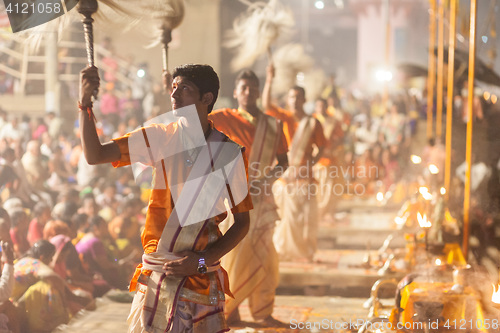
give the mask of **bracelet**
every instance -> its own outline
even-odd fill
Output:
[[[90,120],[94,119],[92,120],[96,121],[96,119],[92,109],[93,105],[91,102],[90,106],[83,106],[78,100],[78,107],[80,111],[86,111],[89,117],[89,121]]]

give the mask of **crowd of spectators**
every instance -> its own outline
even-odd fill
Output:
[[[344,194],[348,195],[353,194],[364,197],[373,195],[378,192],[386,192],[393,189],[400,178],[409,161],[409,150],[412,138],[415,134],[417,129],[416,125],[422,105],[415,99],[405,96],[393,96],[384,107],[380,96],[356,98],[352,93],[336,93],[330,94],[327,99],[319,98],[315,104],[314,115],[323,125],[328,144],[323,154],[324,158],[320,162],[342,170],[343,183],[351,187],[362,185],[363,191],[350,191],[348,187],[344,189]]]
[[[5,111],[0,111],[0,196],[2,203],[0,210],[0,239],[3,243],[4,267],[0,283],[0,288],[11,296],[0,299],[1,307],[7,309],[0,317],[0,330],[7,327],[13,332],[50,332],[58,325],[66,322],[81,309],[94,306],[93,300],[114,288],[125,290],[137,264],[141,262],[142,248],[139,233],[145,219],[143,198],[147,198],[147,189],[142,189],[135,183],[132,172],[126,169],[111,173],[103,173],[103,169],[86,164],[76,132],[65,130],[61,119],[52,113],[36,119],[25,117],[18,119],[13,113],[9,117]],[[2,284],[2,280],[9,280],[10,290]],[[12,251],[12,258],[7,258],[9,247]]]

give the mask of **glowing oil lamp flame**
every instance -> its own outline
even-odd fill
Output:
[[[431,174],[435,175],[439,173],[439,169],[436,165],[432,164],[431,163],[428,167]]]
[[[397,225],[401,225],[405,223],[406,221],[407,220],[403,218],[405,217],[396,216],[394,220]]]
[[[412,163],[416,164],[420,164],[422,162],[422,158],[419,156],[415,155],[411,155],[410,158],[412,162]]]
[[[500,285],[496,288],[494,284],[493,286],[493,291],[494,291],[492,295],[492,302],[496,304],[500,304]]]
[[[431,222],[427,220],[427,217],[425,213],[423,216],[422,216],[419,211],[417,214],[417,219],[419,224],[421,228],[430,228],[432,224],[431,223]]]
[[[376,196],[377,201],[382,202],[384,198],[384,194],[382,192],[378,192]]]
[[[441,195],[445,195],[446,193],[446,189],[443,187],[441,187],[440,191]]]
[[[442,265],[442,263],[441,259],[437,258],[435,261],[435,265],[438,266]]]
[[[419,192],[423,197],[424,199],[429,201],[432,200],[432,194],[430,193],[428,188],[423,186],[419,188]]]
[[[408,219],[409,215],[410,216],[409,212],[407,212],[402,216],[396,216],[394,219],[395,223],[398,225],[404,225]]]

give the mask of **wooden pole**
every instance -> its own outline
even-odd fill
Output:
[[[390,0],[385,0],[384,3],[384,9],[383,9],[385,25],[385,59],[384,63],[385,71],[389,71],[390,54],[391,44],[391,37],[390,14]],[[384,80],[383,94],[382,99],[383,111],[384,115],[388,110],[387,110],[389,99],[389,82],[386,80]]]
[[[437,83],[436,98],[437,102],[436,117],[436,137],[441,139],[442,133],[442,124],[443,102],[444,61],[444,0],[439,0],[438,19],[438,49],[437,72]]]
[[[58,32],[54,29],[45,33],[45,110],[48,112],[53,112],[60,116],[61,114],[61,109],[60,86],[58,70],[58,51],[57,38]]]
[[[434,53],[435,43],[435,34],[436,26],[435,22],[436,16],[436,0],[429,0],[430,4],[429,29],[428,71],[427,90],[427,137],[429,138],[433,137],[433,107],[434,91],[435,69],[435,57]]]
[[[472,149],[473,127],[473,119],[474,115],[473,108],[474,94],[475,56],[476,46],[475,42],[476,32],[477,4],[477,0],[471,0],[470,15],[469,53],[468,85],[467,116],[466,156],[466,172],[465,179],[464,202],[464,219],[463,242],[463,253],[466,259],[468,258],[469,243],[470,205],[471,171],[472,161]]]
[[[446,133],[446,149],[445,172],[445,179],[446,199],[449,198],[451,179],[451,167],[452,145],[452,124],[453,108],[454,86],[454,65],[455,51],[456,29],[456,20],[457,8],[456,4],[457,0],[450,0],[450,20],[449,35],[448,58],[448,72],[447,95]]]

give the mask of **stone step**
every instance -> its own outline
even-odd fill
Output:
[[[319,249],[315,257],[315,261],[310,263],[306,262],[280,262],[280,282],[279,287],[284,290],[288,289],[313,287],[323,287],[321,292],[326,293],[340,291],[336,289],[361,288],[368,290],[378,280],[382,278],[395,278],[399,280],[406,274],[405,272],[391,273],[384,275],[379,275],[378,271],[381,265],[378,259],[377,251],[341,250],[329,250]],[[364,263],[367,259],[369,253],[371,267],[366,267]]]
[[[394,218],[397,214],[397,210],[393,208],[381,207],[365,207],[353,209],[348,212],[340,212],[335,215],[335,221],[321,221],[319,226],[318,239],[318,244],[320,248],[330,249],[334,248],[361,249],[378,249],[389,235],[393,234],[393,240],[390,247],[404,247],[404,242],[403,233],[396,229]]]
[[[328,228],[320,227],[318,234],[318,247],[321,249],[357,249],[361,250],[376,249],[380,248],[389,235],[393,235],[392,241],[390,243],[389,248],[400,248],[405,246],[405,242],[402,231],[393,229],[357,229],[348,227]]]

